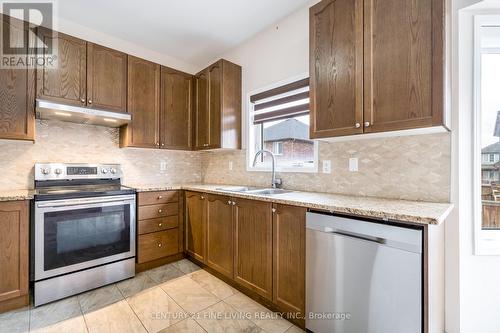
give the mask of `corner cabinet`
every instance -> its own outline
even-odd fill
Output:
[[[35,77],[34,70],[30,69],[12,69],[2,68],[0,71],[0,139],[30,140],[34,141],[35,123],[34,101],[35,87],[34,79]],[[2,26],[2,32],[8,29],[15,40],[21,43],[27,40],[28,31],[24,29],[22,22],[12,18],[9,20],[7,17],[0,14],[0,18]],[[23,46],[28,52],[28,43],[24,42]]]
[[[226,60],[220,60],[202,71],[195,76],[195,102],[194,119],[195,123],[194,132],[195,149],[199,150],[216,149],[241,149],[241,108],[242,104],[241,67]]]
[[[324,0],[310,8],[310,58],[311,138],[324,138],[357,134],[413,129],[437,126],[446,127],[445,121],[444,42],[444,0],[422,0],[416,2],[412,0]]]
[[[29,205],[28,201],[13,201],[11,202],[0,202],[0,235],[0,313],[24,306],[29,304],[28,288],[29,286],[29,269],[28,265],[29,255]]]

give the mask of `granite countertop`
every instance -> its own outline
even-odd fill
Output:
[[[234,188],[239,186],[221,185],[199,184],[185,184],[183,185],[127,185],[134,188],[139,192],[173,190],[178,190],[182,189],[207,193],[227,195],[237,198],[245,198],[270,202],[298,206],[325,211],[350,215],[404,222],[428,225],[438,225],[444,222],[444,221],[453,209],[453,205],[448,203],[434,203],[364,197],[312,192],[294,191],[287,193],[270,196],[227,191],[221,190],[221,188],[228,189]]]
[[[0,191],[0,202],[5,201],[15,201],[26,200],[30,200],[34,198],[35,190],[27,189],[20,189],[18,190]]]

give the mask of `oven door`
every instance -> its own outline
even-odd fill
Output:
[[[103,197],[35,202],[35,230],[34,239],[35,261],[35,281],[133,257],[136,253],[135,244],[136,222],[135,214],[136,207],[134,195]]]

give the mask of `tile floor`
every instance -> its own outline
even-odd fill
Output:
[[[55,332],[88,333],[116,333],[135,332],[139,333],[196,332],[217,332],[294,333],[303,331],[289,322],[279,317],[264,307],[189,261],[184,259],[180,261],[137,274],[134,278],[94,290],[56,302],[35,308],[27,308],[0,314],[0,333],[32,332],[41,333]]]

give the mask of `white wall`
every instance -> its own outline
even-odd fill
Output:
[[[478,2],[469,0],[456,1],[453,8],[454,20],[454,63],[453,74],[455,72],[453,92],[454,115],[453,126],[453,171],[452,194],[453,200],[456,205],[456,210],[448,222],[447,233],[447,295],[446,299],[447,319],[447,332],[451,333],[460,332],[476,332],[487,333],[500,332],[500,256],[475,256],[473,252],[473,245],[472,184],[472,160],[471,151],[473,100],[473,16],[477,14],[499,14],[500,10],[486,9],[485,4],[479,4],[481,9],[470,7],[461,10],[459,9]],[[497,7],[500,3],[496,1]]]

